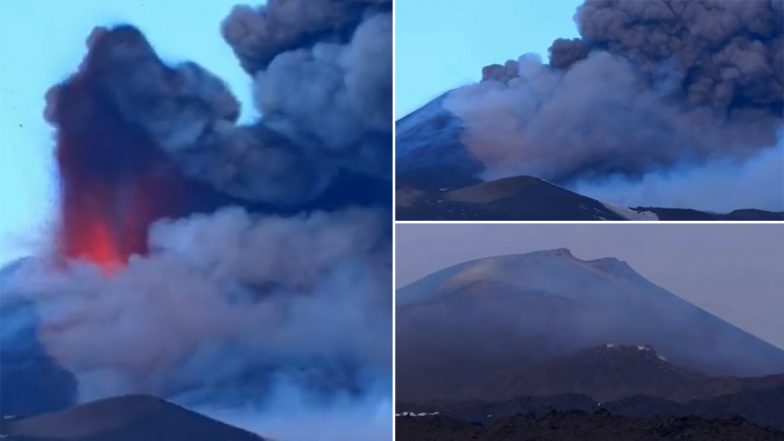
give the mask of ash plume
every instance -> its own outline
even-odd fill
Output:
[[[782,127],[784,107],[784,2],[778,0],[722,1],[681,1],[659,0],[636,2],[608,0],[587,0],[577,11],[575,16],[581,39],[557,39],[550,48],[550,59],[547,65],[532,54],[484,69],[482,82],[452,91],[444,105],[465,122],[464,140],[471,154],[484,164],[484,177],[489,179],[525,173],[570,186],[620,175],[633,180],[650,173],[695,166],[714,161],[743,162],[776,144],[776,132]],[[780,189],[760,189],[772,193]]]
[[[185,63],[172,67],[163,64],[139,31],[127,25],[110,30],[96,29],[89,39],[90,51],[78,75],[48,92],[47,116],[62,130],[67,130],[68,118],[57,118],[65,96],[75,83],[86,83],[95,90],[80,99],[92,100],[96,108],[106,106],[126,124],[140,131],[165,154],[182,173],[237,198],[277,205],[295,207],[315,199],[325,191],[339,174],[353,174],[369,179],[389,180],[391,165],[391,128],[388,122],[391,114],[391,18],[388,13],[377,13],[361,22],[344,43],[318,43],[312,48],[278,54],[268,70],[258,74],[255,86],[259,109],[266,118],[254,125],[238,126],[239,104],[223,82],[196,64]]]
[[[213,209],[216,202],[227,200],[200,179],[191,178],[170,152],[193,139],[213,121],[222,120],[231,121],[238,114],[238,103],[219,80],[193,63],[170,68],[161,62],[140,31],[130,26],[119,26],[113,29],[95,28],[87,39],[88,53],[75,75],[48,91],[45,116],[57,129],[57,156],[61,188],[60,251],[67,257],[98,261],[106,267],[116,267],[133,254],[147,252],[147,229],[154,220],[168,216],[182,216],[200,208]]]
[[[61,181],[61,212],[53,248],[18,265],[3,290],[3,298],[23,298],[35,304],[36,333],[48,356],[77,379],[79,401],[126,393],[149,393],[235,420],[280,439],[303,439],[295,421],[284,424],[278,415],[296,411],[292,418],[317,421],[319,412],[335,416],[335,427],[345,427],[346,415],[368,415],[357,432],[385,436],[390,430],[388,418],[379,418],[378,409],[390,408],[391,382],[391,75],[391,1],[351,1],[287,2],[274,0],[259,8],[237,7],[224,22],[224,35],[251,76],[261,119],[253,124],[237,125],[240,104],[223,81],[195,63],[164,64],[140,30],[128,25],[95,29],[87,39],[88,52],[75,74],[47,92],[45,116],[56,129],[56,150]],[[324,420],[325,439],[345,439]],[[264,417],[276,424],[273,432],[264,432]]]
[[[264,5],[255,8],[247,5],[237,5],[224,23],[222,29],[223,36],[232,47],[240,60],[244,69],[253,74],[266,67],[278,54],[299,48],[313,46],[315,42],[330,40],[339,40],[339,36],[354,28],[368,12],[367,7],[374,6],[376,10],[391,10],[392,0],[348,0],[344,1],[322,0],[271,0]]]
[[[665,206],[669,204],[685,207],[693,207],[720,212],[740,207],[751,207],[775,210],[784,210],[784,153],[784,132],[775,146],[763,149],[743,162],[739,162],[728,159],[716,159],[697,166],[674,166],[668,169],[645,174],[638,178],[632,179],[619,175],[612,175],[602,179],[578,182],[574,187],[579,193],[602,200],[611,200],[629,207],[650,206]]]
[[[147,393],[165,397],[184,397],[197,403],[208,402],[217,395],[239,400],[270,390],[272,375],[290,375],[304,384],[313,383],[326,394],[331,389],[361,391],[362,385],[353,383],[360,375],[384,371],[389,365],[389,242],[383,240],[387,228],[379,214],[358,208],[332,213],[317,212],[293,217],[255,216],[238,207],[226,207],[213,213],[156,222],[150,230],[149,255],[132,257],[125,268],[109,278],[89,264],[76,264],[65,272],[53,272],[38,262],[19,271],[11,282],[37,300],[42,318],[38,336],[54,358],[78,378],[82,401],[129,393]]]

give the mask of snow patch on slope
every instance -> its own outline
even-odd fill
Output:
[[[628,220],[659,220],[658,216],[654,212],[646,211],[638,211],[625,207],[623,207],[607,203],[602,203],[606,208],[614,212],[620,216]]]

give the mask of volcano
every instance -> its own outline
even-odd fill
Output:
[[[46,117],[58,127],[56,156],[61,186],[60,252],[64,257],[86,259],[100,266],[108,273],[123,264],[131,254],[146,252],[146,228],[156,219],[181,212],[176,205],[181,179],[168,164],[162,151],[151,138],[125,117],[112,101],[112,92],[101,79],[112,56],[112,46],[121,42],[141,49],[139,53],[153,54],[152,49],[137,30],[130,27],[122,27],[110,32],[97,33],[91,43],[93,48],[78,72],[50,92],[48,98],[57,104],[50,103]]]
[[[678,402],[706,399],[736,393],[784,387],[784,374],[755,377],[714,377],[673,364],[653,347],[645,345],[629,346],[606,344],[601,346],[585,349],[546,361],[531,368],[514,367],[498,373],[485,382],[473,385],[466,390],[467,394],[478,397],[510,398],[527,395],[540,396],[555,396],[565,394],[582,394],[591,397],[601,403],[641,395],[660,398]]]
[[[145,74],[153,78],[144,86],[175,89],[183,82],[182,76],[163,64],[141,32],[132,26],[126,25],[109,30],[97,28],[88,40],[90,50],[78,72],[48,92],[45,116],[57,129],[56,161],[60,180],[60,207],[58,251],[61,258],[89,260],[109,274],[122,266],[132,254],[145,254],[147,250],[147,232],[151,223],[165,217],[178,217],[197,211],[209,211],[231,200],[207,185],[184,175],[156,138],[129,109],[148,98],[129,98],[116,89],[125,76],[131,76],[139,63],[146,68]]]
[[[695,441],[732,440],[780,441],[784,438],[784,433],[775,429],[754,424],[742,418],[731,418],[719,419],[691,416],[677,417],[658,415],[648,419],[631,418],[607,412],[592,413],[578,411],[554,412],[541,417],[524,413],[496,420],[485,425],[474,421],[463,421],[439,415],[419,417],[406,416],[398,418],[396,423],[397,439],[403,441],[506,441],[518,440],[533,441],[582,441],[588,439],[598,441],[636,440],[643,441],[667,441],[680,438]]]
[[[664,389],[677,390],[687,383],[694,383],[701,376],[755,376],[784,373],[784,351],[718,318],[647,280],[624,262],[614,258],[583,260],[576,258],[566,248],[525,254],[490,257],[464,263],[436,272],[397,291],[397,391],[400,399],[409,401],[483,395],[475,389],[485,387],[489,395],[497,396],[505,389],[512,393],[542,394],[580,392],[616,398],[633,392],[644,393],[653,389],[666,396]],[[632,351],[632,360],[639,360],[647,373],[656,373],[647,386],[637,382],[624,391],[621,382],[608,380],[610,390],[599,391],[601,383],[589,386],[579,381],[580,375],[565,374],[576,387],[538,390],[521,379],[536,369],[549,375],[532,377],[531,382],[551,377],[551,384],[567,387],[558,370],[549,365],[577,351],[607,345],[653,348],[650,353]],[[605,366],[598,371],[606,373],[626,351],[607,351],[596,364],[576,361],[569,366]]]
[[[57,440],[62,439],[90,441],[149,440],[211,440],[264,441],[262,437],[238,428],[222,423],[158,398],[141,395],[129,395],[99,400],[66,410],[21,419],[5,418],[0,429],[1,436],[27,440]]]
[[[709,212],[687,208],[654,207],[622,207],[582,195],[563,186],[534,176],[511,176],[495,179],[487,179],[482,175],[486,167],[471,155],[462,139],[464,127],[460,119],[443,106],[449,91],[396,122],[396,213],[399,220],[610,220],[784,220],[784,212],[753,209],[741,209],[725,213]]]

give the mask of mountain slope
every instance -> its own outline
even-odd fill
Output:
[[[483,169],[483,165],[471,157],[460,139],[462,128],[462,122],[442,105],[447,94],[443,94],[419,109],[404,117],[396,123],[396,146],[395,150],[397,182],[397,187],[414,187],[424,189],[432,189],[458,187],[480,183],[478,173]]]
[[[468,393],[478,397],[495,397],[499,399],[523,395],[543,396],[570,393],[585,394],[599,401],[608,401],[639,394],[672,398],[690,398],[703,395],[698,387],[708,378],[700,373],[675,366],[648,346],[631,347],[609,344],[579,351],[544,363],[529,369],[512,368],[495,376],[486,382],[475,385]]]
[[[783,384],[779,386],[763,389],[751,390],[681,403],[645,396],[635,396],[609,403],[604,403],[602,407],[613,413],[638,418],[649,418],[663,414],[678,416],[696,415],[711,418],[731,418],[739,416],[747,419],[759,425],[773,427],[784,431],[784,388]]]
[[[493,376],[487,382],[479,382],[466,389],[465,394],[470,397],[499,399],[530,395],[537,396],[549,396],[567,394],[584,394],[600,402],[605,402],[640,395],[663,398],[677,402],[707,399],[729,394],[780,387],[784,387],[784,374],[761,377],[711,377],[696,371],[674,365],[650,346],[641,345],[632,347],[608,344],[602,346],[580,350],[529,368],[512,367]]]
[[[725,213],[720,213],[708,212],[690,209],[653,207],[635,207],[631,210],[649,212],[654,214],[661,220],[696,220],[723,221],[769,221],[784,220],[784,212],[780,211],[770,211],[755,209],[740,209]]]
[[[620,212],[596,200],[578,194],[534,177],[520,176],[482,183],[456,189],[422,191],[410,188],[397,191],[397,220],[515,220],[520,219],[531,220],[625,220],[635,218],[657,220],[656,216],[651,213],[639,213],[632,210]]]
[[[589,413],[577,411],[565,412],[556,412],[540,417],[532,415],[518,415],[501,419],[487,425],[479,425],[438,415],[421,417],[397,417],[396,422],[396,439],[402,441],[614,441],[622,440],[649,441],[681,440],[700,441],[731,440],[784,441],[784,432],[755,425],[741,418],[715,420],[691,416],[683,417],[658,416],[648,419],[631,418],[604,412]]]
[[[163,400],[148,396],[133,395],[106,399],[93,402],[62,411],[11,421],[4,421],[3,433],[12,439],[36,441],[65,439],[79,441],[135,441],[139,440],[162,441],[174,440],[211,441],[218,440],[245,441],[263,441],[262,437],[209,418]]]
[[[691,304],[647,280],[623,262],[612,258],[585,261],[575,258],[568,250],[561,249],[533,253],[480,259],[444,269],[397,291],[397,374],[398,396],[403,400],[446,398],[466,391],[468,385],[481,384],[507,371],[525,371],[588,347],[612,344],[633,346],[650,345],[674,365],[711,375],[764,375],[784,372],[784,352]],[[548,391],[548,393],[567,393],[575,390]]]
[[[485,166],[471,155],[462,140],[463,121],[444,107],[447,92],[396,122],[396,170],[397,220],[784,220],[784,213],[753,209],[741,209],[726,213],[716,213],[684,208],[648,207],[617,207],[577,193],[560,186],[532,176],[516,176],[487,181],[483,174]]]
[[[412,186],[399,187],[396,193],[397,220],[615,220],[784,220],[784,213],[750,209],[738,210],[727,213],[717,213],[688,209],[652,207],[639,207],[629,208],[612,205],[580,194],[538,178],[527,176],[517,176],[463,186],[432,189],[424,189]]]

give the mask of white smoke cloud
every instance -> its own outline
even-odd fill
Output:
[[[766,207],[780,207],[771,188],[758,189],[748,199],[734,183],[744,178],[743,189],[754,189],[753,184],[776,184],[784,175],[773,176],[782,158],[769,153],[783,124],[784,88],[784,21],[780,20],[784,3],[779,0],[756,0],[717,2],[708,0],[680,1],[671,0],[651,1],[586,0],[574,16],[582,38],[569,40],[557,39],[551,47],[549,65],[534,55],[483,68],[483,81],[451,91],[443,105],[463,121],[463,143],[470,154],[484,166],[479,177],[486,180],[517,175],[531,175],[568,186],[589,189],[595,193],[617,192],[620,181],[639,182],[639,186],[625,185],[632,194],[611,199],[637,201],[642,205],[678,205],[687,201],[701,207],[748,207],[758,203]],[[697,192],[708,188],[718,191],[729,190],[731,194],[721,205],[717,199],[700,201]],[[766,158],[773,163],[753,171],[757,158]],[[683,193],[678,185],[697,185]],[[652,199],[641,201],[643,192]]]
[[[621,176],[611,176],[605,179],[577,183],[571,188],[580,193],[604,201],[627,206],[656,206],[680,208],[690,208],[709,211],[726,212],[737,209],[752,208],[784,212],[784,144],[780,141],[777,145],[762,151],[742,163],[721,159],[700,165],[683,165],[657,172],[650,172],[637,179],[631,179]]]
[[[149,229],[149,254],[131,256],[126,266],[108,275],[87,261],[63,261],[62,252],[50,263],[39,255],[13,272],[13,291],[32,300],[39,316],[37,337],[53,360],[77,377],[80,401],[130,393],[154,394],[193,408],[210,408],[214,413],[251,405],[275,433],[292,434],[292,439],[314,439],[296,431],[318,421],[326,439],[344,439],[349,418],[366,416],[365,439],[390,433],[391,409],[383,418],[379,410],[391,407],[391,235],[388,210],[362,207],[383,205],[385,196],[375,197],[375,186],[391,185],[391,0],[271,0],[257,8],[238,6],[223,23],[223,34],[250,75],[262,119],[250,125],[237,125],[238,103],[223,81],[194,63],[165,66],[141,32],[129,24],[97,30],[88,38],[89,51],[76,75],[49,90],[45,114],[63,139],[72,133],[102,146],[95,135],[149,140],[153,161],[168,173],[180,172],[214,189],[198,187],[181,197],[209,210],[226,195],[249,209],[232,207],[179,219],[160,220]],[[106,175],[133,161],[137,145],[128,140],[129,148],[107,159],[118,162]],[[97,168],[94,151],[85,150],[84,169]],[[290,410],[306,421],[282,420]],[[68,112],[70,107],[92,109],[96,112]],[[369,181],[367,195],[355,187]],[[95,120],[107,114],[109,123]]]
[[[472,155],[485,164],[484,178],[491,179],[520,174],[532,175],[558,182],[567,182],[579,178],[592,178],[616,173],[637,176],[656,168],[670,166],[683,161],[700,161],[717,154],[740,161],[763,145],[771,145],[780,120],[774,116],[753,112],[735,117],[744,124],[727,120],[707,107],[684,108],[668,98],[680,75],[677,70],[662,66],[660,79],[654,87],[642,86],[645,80],[635,65],[624,58],[598,50],[565,71],[549,68],[534,55],[522,56],[518,62],[519,76],[505,82],[490,80],[458,89],[450,93],[443,104],[465,122],[464,141]]]
[[[386,215],[367,209],[348,209],[332,213],[318,212],[290,217],[258,217],[234,206],[207,215],[199,214],[184,219],[159,221],[151,227],[149,256],[132,256],[126,268],[108,276],[89,262],[72,262],[62,269],[31,261],[14,274],[10,288],[35,299],[40,315],[39,337],[50,355],[78,378],[81,401],[128,393],[148,393],[172,399],[190,406],[230,407],[238,402],[274,403],[281,390],[295,389],[303,396],[326,397],[345,396],[345,406],[391,393],[378,387],[391,376],[391,268]],[[340,413],[339,403],[329,408]]]
[[[387,384],[380,385],[379,390],[362,396],[358,399],[345,396],[334,397],[328,401],[318,400],[303,394],[301,389],[282,380],[276,383],[276,388],[268,405],[261,409],[250,406],[235,408],[212,409],[208,407],[195,409],[214,418],[256,433],[260,433],[274,440],[344,441],[392,440],[392,416],[393,408]]]

